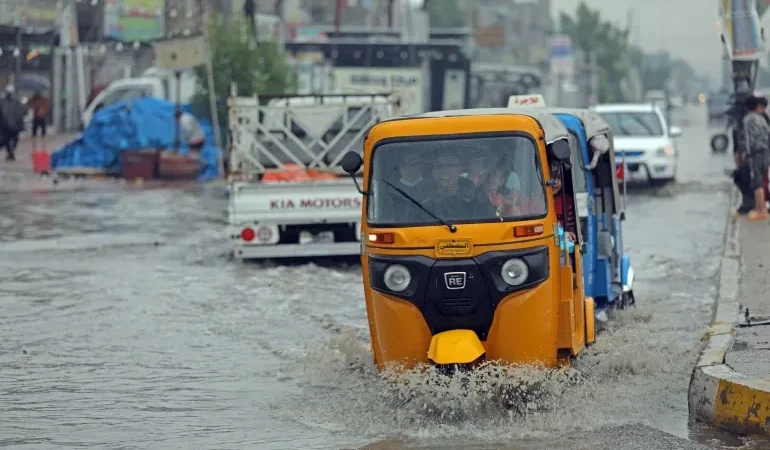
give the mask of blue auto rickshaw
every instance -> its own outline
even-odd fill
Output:
[[[538,108],[552,114],[559,119],[569,132],[572,155],[572,169],[575,209],[580,222],[580,229],[578,233],[579,247],[582,255],[585,295],[594,298],[596,318],[599,322],[605,322],[607,318],[606,310],[613,307],[623,309],[636,303],[633,290],[634,272],[629,256],[625,252],[623,242],[622,223],[625,219],[626,183],[624,178],[622,185],[622,194],[619,186],[612,128],[598,113],[587,109],[547,108],[541,96],[531,107],[521,107],[522,102],[513,101],[525,96],[512,96],[509,100],[509,108],[514,109]]]
[[[634,273],[629,256],[624,252],[622,226],[625,216],[626,187],[624,182],[621,194],[616,175],[616,165],[612,131],[608,123],[596,113],[589,110],[548,108],[565,126],[570,134],[570,142],[573,153],[573,177],[575,181],[575,208],[580,220],[582,237],[581,252],[584,256],[583,274],[586,295],[594,298],[598,320],[606,321],[606,312],[602,318],[602,313],[612,306],[623,309],[636,303],[633,290]]]

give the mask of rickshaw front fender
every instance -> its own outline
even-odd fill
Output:
[[[630,256],[624,255],[621,260],[621,280],[623,287],[623,291],[626,292],[633,290],[633,284],[635,275],[634,270],[630,262]]]
[[[433,362],[440,365],[453,364],[468,364],[477,360],[486,353],[484,348],[475,331],[464,329],[441,332],[433,336],[431,340],[428,352],[428,358]]]

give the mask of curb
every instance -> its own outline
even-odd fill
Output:
[[[699,356],[691,377],[688,393],[688,404],[690,416],[707,423],[734,433],[770,436],[770,379],[765,379],[746,376],[731,369],[725,362],[726,353],[731,349],[734,341],[735,329],[741,307],[739,300],[740,258],[739,227],[731,209],[726,226],[724,252],[721,261],[716,309],[712,323],[704,337],[706,344]],[[733,186],[731,208],[737,207],[739,194]]]

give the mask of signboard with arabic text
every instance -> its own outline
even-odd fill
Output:
[[[105,3],[104,10],[105,37],[125,41],[150,41],[164,36],[164,0],[113,0]]]

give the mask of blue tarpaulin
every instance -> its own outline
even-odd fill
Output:
[[[174,103],[156,98],[146,97],[122,102],[101,109],[93,117],[89,125],[79,138],[65,145],[51,154],[51,169],[82,167],[104,169],[111,173],[120,173],[121,152],[145,150],[153,148],[173,150],[175,137]],[[218,153],[211,124],[206,119],[198,119],[206,135],[204,147],[201,152],[202,168],[199,180],[212,179],[218,177]],[[186,142],[181,142],[179,153],[183,155],[190,152]],[[191,113],[191,105],[182,105],[183,111]]]

